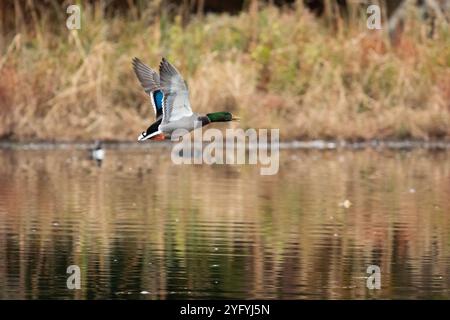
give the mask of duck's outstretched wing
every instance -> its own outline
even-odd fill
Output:
[[[152,105],[157,119],[162,116],[162,107],[163,93],[161,89],[160,80],[158,73],[143,63],[139,59],[135,57],[132,61],[133,68],[138,79],[145,92],[150,96]]]
[[[165,124],[169,122],[178,120],[182,118],[191,116],[193,114],[189,99],[189,92],[186,83],[176,68],[172,65],[163,57],[159,68],[160,74],[160,83],[163,93],[163,116],[162,123]]]

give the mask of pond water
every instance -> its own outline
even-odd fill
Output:
[[[101,168],[89,159],[87,150],[77,148],[23,149],[0,149],[0,299],[123,299],[226,298],[333,299],[450,298],[450,151],[433,152],[419,149],[406,151],[378,151],[369,149],[356,151],[280,150],[280,169],[277,175],[261,176],[258,166],[242,165],[173,165],[168,148],[109,148]],[[69,265],[79,265],[81,274],[81,290],[69,290],[66,285]],[[369,265],[378,265],[381,271],[381,290],[366,288]]]

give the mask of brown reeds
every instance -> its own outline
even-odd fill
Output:
[[[118,14],[103,15],[104,8],[82,1],[82,30],[68,30],[65,26],[65,7],[41,11],[30,0],[25,13],[20,6],[15,7],[14,29],[1,26],[0,57],[0,137],[16,140],[133,140],[153,119],[152,110],[133,73],[130,62],[135,55],[155,68],[164,55],[177,66],[189,83],[192,104],[197,112],[229,110],[241,116],[243,127],[281,128],[282,139],[313,139],[317,138],[358,140],[363,139],[445,139],[450,137],[450,31],[444,18],[435,22],[433,38],[427,36],[427,25],[412,6],[408,10],[400,40],[395,46],[390,43],[386,30],[368,30],[365,26],[365,14],[338,15],[332,24],[316,18],[299,3],[293,8],[287,9],[258,5],[237,15],[193,15],[185,26],[181,16],[169,17],[158,1]],[[23,15],[30,15],[30,20],[23,19]]]

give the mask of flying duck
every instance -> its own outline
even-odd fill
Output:
[[[138,138],[138,141],[143,141],[148,139],[155,140],[163,140],[168,137],[177,129],[184,129],[188,131],[207,125],[212,122],[226,122],[236,120],[240,120],[229,112],[215,112],[204,115],[193,112],[191,106],[189,99],[189,91],[186,83],[176,68],[163,57],[159,67],[159,74],[143,63],[138,58],[134,58],[132,62],[135,73],[145,91],[149,95],[156,117],[156,121],[148,127],[146,131],[142,132]]]

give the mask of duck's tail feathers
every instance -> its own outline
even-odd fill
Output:
[[[138,137],[138,141],[144,141],[152,138],[153,137],[158,136],[156,135],[161,135],[163,134],[162,131],[158,131],[160,130],[156,131],[150,134],[146,135],[146,133],[144,132]]]
[[[159,129],[159,125],[161,124],[162,118],[161,116],[160,118],[149,126],[146,131],[142,132],[140,136],[138,137],[138,141],[143,141],[151,138],[159,134],[163,134],[162,133]]]

